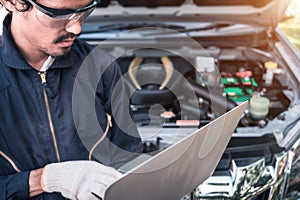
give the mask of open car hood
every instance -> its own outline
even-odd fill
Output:
[[[126,0],[110,0],[112,1],[103,0],[100,6],[94,11],[93,16],[103,16],[107,20],[117,19],[120,20],[143,20],[144,22],[151,21],[158,21],[162,19],[169,19],[173,21],[178,21],[187,20],[196,22],[199,21],[211,21],[223,23],[233,23],[246,24],[268,28],[277,26],[277,23],[281,20],[284,15],[290,1],[291,0],[226,0],[225,2],[222,0],[172,0],[150,1],[144,0],[140,1]]]

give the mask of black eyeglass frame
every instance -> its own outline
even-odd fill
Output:
[[[58,9],[50,8],[41,4],[38,3],[38,2],[31,0],[26,0],[26,2],[27,2],[34,6],[40,11],[48,16],[53,18],[56,17],[73,14],[75,13],[79,13],[87,11],[94,8],[99,4],[101,0],[95,0],[86,6],[78,9]]]

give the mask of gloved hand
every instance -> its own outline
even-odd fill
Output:
[[[71,199],[85,200],[96,199],[100,199],[96,196],[103,198],[105,191],[110,184],[121,177],[122,175],[112,167],[108,167],[94,161],[70,161],[66,162],[56,163],[46,165],[43,170],[41,181],[42,189],[46,192],[59,192],[65,197]]]

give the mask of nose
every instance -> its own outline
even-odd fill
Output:
[[[68,23],[65,29],[67,32],[72,33],[76,35],[80,34],[82,29],[82,22],[79,20],[75,21],[70,21],[69,24]]]

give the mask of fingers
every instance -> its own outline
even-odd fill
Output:
[[[103,174],[100,176],[95,181],[93,185],[92,183],[90,190],[93,195],[98,198],[104,198],[104,195],[106,190],[111,184],[117,180],[122,177],[122,174],[118,173],[120,172],[110,171],[112,172],[107,174]]]
[[[106,188],[111,184],[123,176],[123,175],[113,168],[106,166],[94,161],[69,161],[67,162],[50,164],[46,166],[42,178],[44,179],[40,181],[42,181],[46,192],[59,192],[65,197],[72,199],[86,200],[103,198]]]
[[[98,173],[95,174],[103,176],[108,176],[115,180],[119,179],[123,176],[120,172],[115,169],[111,167],[105,166],[99,163],[97,163],[99,166],[98,171],[99,169]]]
[[[105,192],[108,187],[110,184],[107,185],[102,183],[103,182],[99,182],[96,184],[94,184],[93,188],[90,189],[90,192],[92,196],[93,194],[93,199],[103,199],[104,197]]]

